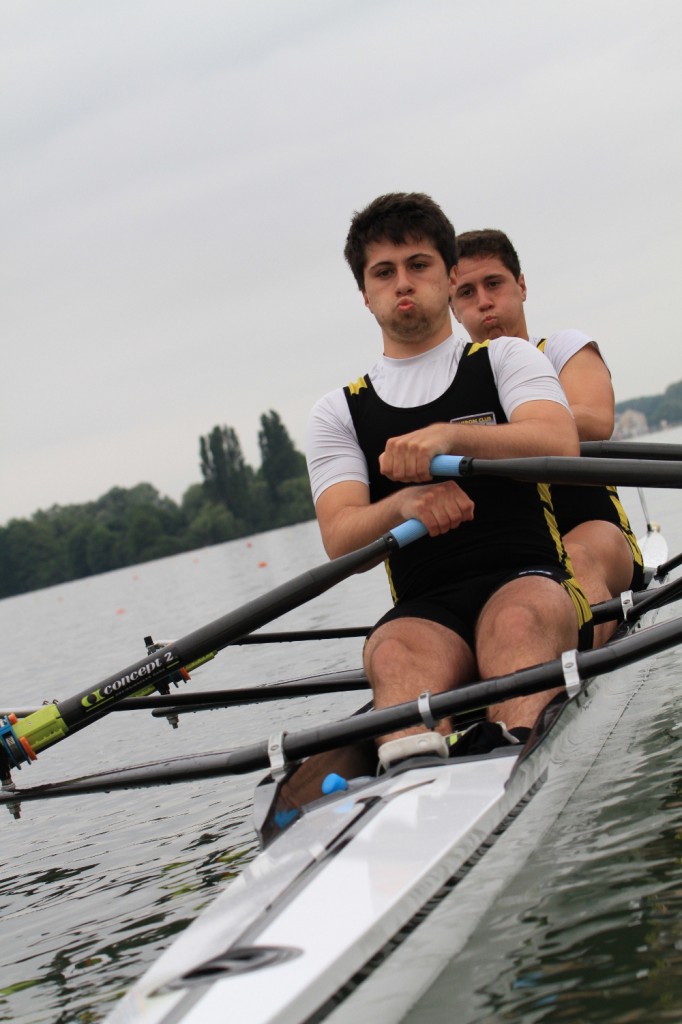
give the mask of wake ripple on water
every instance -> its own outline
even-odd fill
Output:
[[[628,715],[626,732],[607,747],[544,841],[481,924],[467,949],[445,972],[407,1018],[409,1024],[493,1024],[555,1021],[624,1024],[680,1021],[682,1017],[682,729],[678,725],[679,669],[667,658],[668,695],[653,715],[644,686]]]

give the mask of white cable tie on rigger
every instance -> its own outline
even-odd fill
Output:
[[[620,597],[621,605],[623,612],[625,622],[628,620],[629,613],[634,609],[634,598],[632,590],[621,592]]]
[[[286,730],[273,734],[269,738],[267,752],[271,771],[274,776],[283,773],[286,769],[288,763],[284,751],[284,738],[287,734]]]
[[[434,729],[437,724],[437,720],[432,713],[431,704],[431,696],[430,691],[425,691],[418,696],[417,703],[417,710],[425,726],[430,729]]]
[[[561,656],[562,668],[565,686],[569,697],[573,697],[581,689],[581,679],[578,671],[577,658],[577,650],[564,651]]]

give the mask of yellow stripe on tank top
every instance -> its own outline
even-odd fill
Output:
[[[635,536],[632,531],[630,525],[627,515],[621,503],[615,486],[610,485],[606,488],[617,513],[620,526],[622,532],[631,549],[634,562],[641,567],[643,567],[643,557]]]
[[[543,509],[545,519],[559,559],[562,566],[573,576],[573,569],[567,552],[564,546],[555,516],[551,498],[551,488],[549,484],[541,483],[536,485]]]
[[[357,395],[362,388],[367,388],[367,383],[365,379],[361,375],[356,381],[349,383],[348,387],[351,395]]]
[[[385,570],[387,574],[390,590],[391,595],[394,605],[398,603],[397,594],[395,589],[390,567],[390,563],[388,557],[384,561]]]
[[[543,506],[545,517],[562,565],[570,575],[562,584],[572,601],[576,610],[579,629],[592,619],[592,611],[588,600],[575,577],[571,561],[563,543],[554,514],[551,498],[551,487],[547,484],[538,484],[537,487]]]

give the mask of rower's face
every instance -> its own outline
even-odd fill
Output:
[[[503,336],[528,338],[524,309],[526,294],[525,280],[522,274],[516,279],[498,257],[484,257],[477,258],[462,258],[455,269],[455,282],[452,295],[452,308],[458,321],[464,326],[473,341],[478,342]]]
[[[438,250],[429,242],[423,239],[397,245],[387,241],[371,243],[367,246],[363,294],[366,306],[373,314],[384,332],[402,344],[419,344],[448,325],[447,336],[451,333],[451,325],[449,303],[451,277]]]

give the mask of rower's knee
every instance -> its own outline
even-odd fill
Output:
[[[539,606],[532,604],[501,604],[497,607],[491,609],[484,622],[485,633],[488,638],[493,637],[495,643],[513,644],[519,639],[526,639],[543,630],[546,617]],[[483,633],[483,626],[479,632]]]
[[[411,653],[409,646],[396,635],[383,636],[379,634],[368,641],[364,655],[365,670],[370,680],[381,678],[395,669],[396,665],[403,665]]]
[[[483,676],[514,670],[552,658],[560,651],[575,646],[577,642],[577,619],[576,610],[566,590],[555,581],[538,576],[529,576],[514,581],[493,595],[481,614],[477,625],[476,638],[479,667]]]
[[[614,524],[606,522],[582,523],[563,538],[566,549],[576,578],[593,604],[617,595],[630,586],[633,570],[632,552],[622,532]]]

